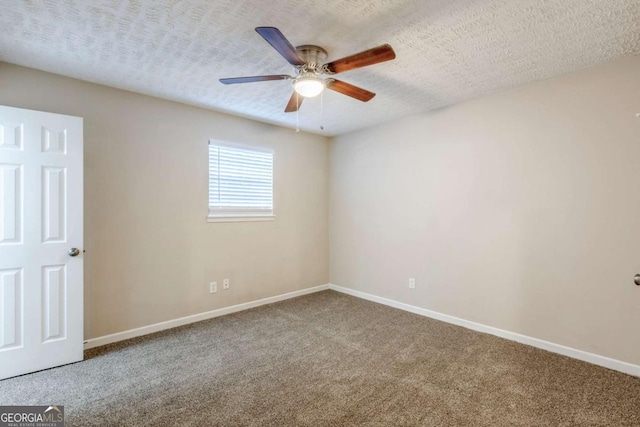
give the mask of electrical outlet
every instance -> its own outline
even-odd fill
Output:
[[[230,283],[229,279],[224,279],[223,282],[223,289],[229,289],[230,285]]]
[[[416,285],[415,280],[415,278],[409,278],[408,283],[409,288],[411,289],[415,289]]]
[[[210,282],[209,285],[209,292],[212,293],[216,293],[217,291],[217,282]]]

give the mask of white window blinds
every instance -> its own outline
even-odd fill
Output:
[[[269,152],[236,148],[218,144],[214,141],[209,141],[209,218],[238,217],[260,217],[273,215],[273,153]]]

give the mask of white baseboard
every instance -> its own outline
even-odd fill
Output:
[[[233,313],[289,299],[321,291],[329,289],[329,285],[322,285],[262,299],[193,315],[154,324],[125,331],[86,340],[84,343],[84,350],[149,334],[209,319]]]
[[[584,351],[504,330],[433,311],[355,290],[331,284],[329,289],[356,297],[385,305],[459,326],[480,332],[486,333],[517,342],[573,358],[635,376],[640,377],[640,366]]]
[[[640,366],[535,338],[470,321],[441,313],[359,291],[331,284],[327,284],[236,305],[167,321],[125,331],[91,339],[84,341],[84,350],[153,333],[233,313],[325,290],[329,289],[363,299],[378,303],[480,332],[486,333],[517,342],[601,366],[635,376],[640,377]]]

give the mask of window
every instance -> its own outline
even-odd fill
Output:
[[[209,222],[230,221],[261,221],[273,219],[273,152],[254,150],[223,145],[215,141],[209,141]]]

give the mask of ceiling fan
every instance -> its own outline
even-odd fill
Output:
[[[326,88],[343,94],[364,102],[368,101],[374,97],[375,93],[333,78],[322,78],[321,75],[332,75],[390,60],[395,59],[395,53],[391,46],[386,44],[343,58],[328,63],[322,64],[327,59],[327,52],[323,48],[313,45],[305,45],[294,47],[276,27],[256,27],[256,31],[295,68],[295,75],[271,75],[228,78],[219,79],[222,84],[233,84],[277,80],[285,80],[292,79],[294,91],[286,107],[284,112],[294,112],[298,110],[304,98],[317,96]]]

